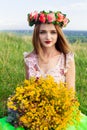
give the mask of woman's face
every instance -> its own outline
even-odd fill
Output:
[[[40,25],[39,36],[40,42],[42,46],[46,48],[50,47],[55,46],[55,44],[57,40],[58,36],[57,31],[54,25],[52,24],[42,24]]]

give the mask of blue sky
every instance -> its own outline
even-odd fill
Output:
[[[44,10],[48,11],[51,10],[55,11],[59,10],[64,13],[68,15],[67,16],[70,20],[70,22],[65,29],[68,30],[87,30],[87,0],[0,0],[0,30],[7,29],[32,29],[32,28],[28,26],[27,19],[27,14],[35,10],[39,11]]]

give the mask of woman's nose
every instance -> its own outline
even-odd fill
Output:
[[[50,33],[47,33],[46,36],[47,39],[50,39],[51,37]]]

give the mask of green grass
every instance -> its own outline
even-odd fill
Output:
[[[31,42],[31,38],[26,36],[21,37],[17,36],[14,35],[9,33],[10,34],[0,34],[0,116],[1,116],[5,115],[7,110],[6,108],[6,104],[8,96],[13,93],[14,90],[17,84],[24,80],[25,74],[24,65],[23,56],[23,52],[27,51],[29,52],[31,50],[32,46]]]
[[[3,117],[7,112],[6,104],[7,102],[7,98],[12,94],[15,89],[16,86],[25,79],[24,61],[23,60],[23,52],[27,51],[28,52],[32,50],[31,37],[29,36],[17,36],[13,34],[9,33],[5,34],[6,33],[0,33],[0,117]],[[76,44],[76,43],[72,45],[72,47],[75,53],[76,69],[76,89],[78,97],[79,100],[81,105],[80,107],[81,111],[87,115],[87,79],[87,50],[87,43],[81,44],[83,43]]]
[[[87,115],[87,43],[81,43],[77,44],[73,44],[73,46],[72,46],[75,53],[75,57],[76,69],[76,88],[78,96],[80,103],[80,108],[83,113]]]

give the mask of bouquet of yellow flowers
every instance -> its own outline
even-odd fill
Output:
[[[17,127],[17,126],[21,126],[25,129],[30,130],[59,130],[66,129],[68,125],[75,123],[75,121],[78,121],[79,119],[80,112],[78,108],[80,106],[75,95],[74,97],[74,92],[72,89],[68,89],[67,84],[65,83],[59,82],[61,83],[56,83],[53,78],[54,77],[48,76],[45,78],[41,77],[39,78],[35,78],[33,77],[28,80],[25,80],[24,83],[19,86],[17,86],[15,91],[13,95],[9,97],[7,104],[9,113],[8,112],[8,116],[7,121]]]

